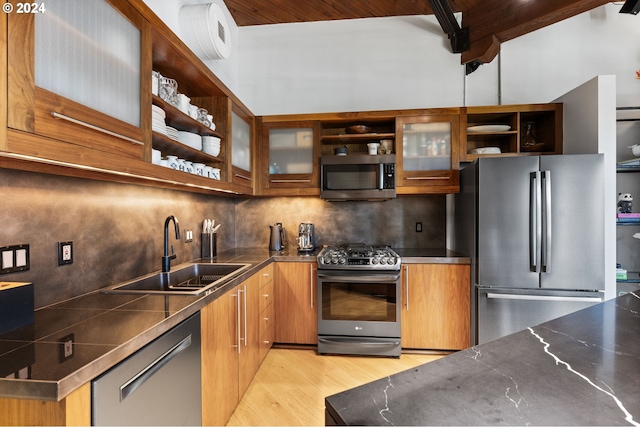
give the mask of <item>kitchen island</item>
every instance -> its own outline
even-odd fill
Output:
[[[637,291],[493,341],[464,350],[430,363],[326,398],[326,424],[358,425],[640,425],[640,341],[640,295]]]

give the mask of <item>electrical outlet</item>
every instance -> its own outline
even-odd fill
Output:
[[[417,232],[421,232],[423,231],[422,226],[422,222],[416,222],[415,225],[415,231]]]
[[[69,241],[70,242],[58,242],[58,265],[65,265],[73,263],[73,242]]]
[[[193,242],[193,231],[191,230],[185,230],[185,243],[189,243]]]
[[[74,353],[74,338],[75,340],[74,334],[70,334],[58,340],[59,344],[59,359],[61,363],[73,357]]]

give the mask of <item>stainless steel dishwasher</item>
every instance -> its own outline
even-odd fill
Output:
[[[201,425],[201,377],[200,314],[198,313],[181,323],[93,381],[92,382],[92,425]]]

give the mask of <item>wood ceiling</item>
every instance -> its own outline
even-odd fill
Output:
[[[461,62],[465,64],[473,62],[488,63],[499,53],[501,43],[608,3],[611,0],[449,0],[449,5],[454,12],[462,12],[462,27],[469,29],[470,48],[461,53]],[[424,15],[434,14],[427,0],[223,0],[238,26],[242,26],[349,19],[393,16]]]

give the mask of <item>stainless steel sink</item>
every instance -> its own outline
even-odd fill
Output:
[[[197,295],[207,291],[214,290],[225,284],[228,280],[236,276],[251,266],[251,264],[229,263],[221,264],[206,264],[196,263],[168,272],[156,273],[117,285],[102,292],[111,293],[130,293],[184,295]]]

